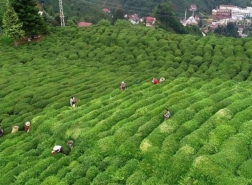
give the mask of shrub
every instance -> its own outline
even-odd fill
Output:
[[[86,177],[91,180],[96,176],[99,172],[98,168],[96,166],[92,166],[87,170],[86,175]]]
[[[90,184],[91,182],[88,178],[84,177],[82,178],[81,178],[75,181],[73,185],[79,185]]]
[[[145,181],[147,180],[147,176],[142,172],[140,171],[136,171],[126,180],[126,184],[140,184]]]
[[[214,145],[217,146],[221,145],[223,142],[224,141],[231,136],[236,133],[235,127],[234,129],[232,126],[226,125],[219,125],[221,126],[217,126],[216,129],[211,132],[210,131],[209,138],[209,142]]]
[[[49,176],[40,184],[43,185],[53,185],[58,184],[61,180],[58,178],[54,176]]]
[[[106,156],[110,154],[113,154],[114,153],[116,148],[115,143],[115,138],[113,136],[109,136],[104,138],[103,138],[97,141],[97,145],[98,149],[100,152],[102,154]]]
[[[114,134],[115,142],[117,143],[121,143],[127,140],[128,136],[129,138],[135,130],[129,128],[129,122],[128,124],[127,122],[128,126],[125,128],[126,127],[118,128]]]
[[[238,134],[228,139],[222,144],[220,152],[210,157],[214,160],[214,161],[223,166],[227,169],[233,170],[237,168],[249,155],[248,148],[247,150],[247,145],[249,142],[249,138],[247,137],[243,134]],[[242,153],[239,151],[243,151]]]
[[[174,53],[175,56],[182,56],[182,54],[180,50],[178,49],[176,49]]]
[[[173,61],[174,59],[174,62],[176,62],[180,63],[181,61],[181,57],[177,56],[178,57],[174,57]]]
[[[252,56],[252,48],[247,50],[246,49],[245,53],[250,59]]]
[[[139,150],[138,148],[141,141],[141,137],[139,136],[140,134],[136,135],[131,137],[121,145],[120,146],[117,150],[118,155],[123,157],[124,159],[128,159],[128,160],[132,158],[133,157],[137,157],[139,154]]]
[[[69,169],[69,171],[66,175],[65,173],[65,177],[64,179],[67,183],[68,184],[72,184],[79,179],[85,176],[85,175],[87,171],[87,167],[81,164],[74,166],[71,171]]]
[[[40,179],[30,178],[32,179],[28,179],[30,180],[24,184],[27,185],[32,185],[36,184],[40,184],[42,183],[38,180]]]
[[[249,41],[244,44],[244,48],[247,50],[252,49],[251,45],[252,43],[252,41]]]

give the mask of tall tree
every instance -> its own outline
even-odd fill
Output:
[[[4,2],[0,2],[0,20],[4,19],[3,18],[4,13],[6,10],[6,3]],[[2,25],[2,21],[0,21],[0,28]]]
[[[113,16],[112,23],[113,25],[115,23],[117,19],[124,19],[124,10],[120,8],[121,9],[116,9]]]
[[[25,32],[25,36],[30,37],[34,35],[40,34],[44,34],[48,32],[48,29],[46,24],[38,13],[39,10],[37,6],[36,0],[11,0],[11,3],[20,20],[23,24],[23,26],[22,28]]]
[[[155,16],[157,19],[161,28],[163,28],[168,31],[172,31],[173,30],[177,33],[183,33],[181,34],[187,33],[186,29],[183,26],[179,21],[171,7],[168,3],[162,3],[160,4],[159,4],[155,12]]]
[[[230,22],[226,25],[228,26],[218,26],[218,28],[214,30],[214,34],[215,33],[219,35],[222,35],[230,37],[239,37],[238,29],[236,25],[234,23]]]
[[[17,42],[20,38],[24,36],[25,34],[24,30],[22,30],[22,24],[19,19],[17,14],[9,2],[8,0],[7,2],[7,9],[5,13],[4,12],[3,21],[3,25],[5,33],[8,37],[13,38],[16,46],[17,46]]]

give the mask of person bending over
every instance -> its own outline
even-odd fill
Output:
[[[56,145],[52,148],[54,149],[50,152],[54,155],[58,153],[64,153],[63,147],[59,145]]]
[[[70,105],[71,107],[75,107],[76,105],[76,101],[75,97],[71,97],[70,100]]]
[[[166,120],[170,118],[170,112],[167,108],[165,111],[164,118]]]
[[[159,81],[157,80],[159,79],[153,78],[152,83],[154,84],[158,84]]]
[[[28,120],[25,124],[25,130],[27,133],[30,132],[31,126],[31,124]]]

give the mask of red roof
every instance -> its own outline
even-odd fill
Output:
[[[92,25],[92,23],[88,22],[79,22],[78,25],[78,27],[87,27]]]
[[[156,18],[153,17],[146,17],[146,20],[152,21]]]
[[[110,10],[108,8],[104,8],[102,9],[104,13],[110,13]]]
[[[154,23],[152,22],[157,20],[153,17],[146,17],[146,23]]]

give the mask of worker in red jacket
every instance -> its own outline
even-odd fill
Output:
[[[158,79],[154,78],[153,77],[152,83],[154,84],[158,84],[159,83]]]

